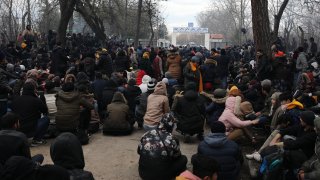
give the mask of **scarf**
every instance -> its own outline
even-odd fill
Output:
[[[203,91],[203,85],[201,72],[199,70],[199,76],[200,74],[199,80],[199,84],[198,91],[201,92]],[[191,71],[195,73],[196,73],[197,68],[197,64],[195,63],[190,62]]]

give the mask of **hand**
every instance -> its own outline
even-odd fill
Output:
[[[256,120],[252,120],[252,124],[254,125],[259,124],[259,120],[257,118]]]
[[[298,178],[300,180],[304,180],[304,171],[300,173],[299,171]]]
[[[256,116],[260,116],[261,114],[261,112],[256,112],[255,114]]]

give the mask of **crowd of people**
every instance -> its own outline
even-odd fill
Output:
[[[176,47],[172,46],[168,48],[125,45],[121,43],[107,43],[102,47],[96,44],[80,35],[72,35],[65,46],[59,42],[53,42],[52,31],[48,36],[48,43],[35,47],[30,25],[21,36],[21,46],[13,42],[0,50],[0,141],[0,174],[1,179],[77,179],[94,179],[93,173],[83,170],[85,166],[82,145],[88,144],[90,135],[98,131],[100,125],[104,135],[123,136],[132,134],[135,129],[146,131],[138,144],[139,164],[139,174],[142,179],[212,180],[216,179],[227,180],[238,179],[244,159],[241,146],[248,146],[258,150],[244,156],[249,160],[256,161],[261,164],[256,177],[271,179],[320,179],[320,119],[318,115],[320,111],[319,101],[320,95],[320,59],[314,39],[310,37],[310,46],[301,46],[291,53],[283,51],[283,47],[277,42],[273,45],[271,58],[261,49],[256,50],[252,42],[242,45],[208,50],[202,47]],[[194,143],[194,135],[200,141],[197,152],[192,156],[193,172],[186,170],[187,158],[180,150],[180,142],[173,134],[174,130],[183,135],[185,143]],[[46,143],[46,138],[55,138],[50,148],[50,154],[54,165],[41,165],[44,158],[41,154],[31,157],[30,146],[35,147]],[[56,114],[50,114],[45,98],[47,94],[55,94]],[[210,133],[206,135],[206,129],[210,129]]]

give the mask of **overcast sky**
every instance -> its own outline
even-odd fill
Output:
[[[188,23],[189,22],[193,22],[195,27],[198,27],[196,20],[196,17],[198,13],[202,11],[207,9],[209,4],[211,0],[169,0],[167,1],[161,1],[160,4],[161,7],[160,10],[161,11],[168,29],[168,32],[171,33],[173,27],[187,27]]]

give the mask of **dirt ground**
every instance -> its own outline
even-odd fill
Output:
[[[135,130],[133,134],[129,136],[105,136],[100,133],[93,134],[90,139],[90,144],[83,146],[84,155],[86,164],[85,169],[92,172],[96,180],[113,180],[122,179],[135,180],[139,180],[138,167],[138,162],[139,156],[137,153],[137,148],[140,139],[144,132],[144,130]],[[44,164],[52,164],[50,156],[50,147],[52,140],[48,140],[46,145],[36,147],[32,147],[31,150],[32,155],[39,154],[43,154],[45,158]],[[194,138],[192,144],[186,144],[180,141],[182,153],[188,157],[189,162],[192,155],[197,152],[197,146],[199,142]],[[176,134],[178,138],[182,141],[183,140],[182,135]],[[188,163],[187,167],[191,169],[191,162]]]
[[[100,132],[93,134],[88,145],[83,146],[86,165],[84,169],[92,172],[96,180],[116,180],[120,179],[133,180],[140,180],[138,172],[138,162],[139,156],[137,153],[137,148],[141,137],[145,131],[143,130],[138,130],[136,126],[132,135],[128,136],[105,136]],[[189,144],[183,143],[183,136],[174,131],[174,135],[180,140],[180,147],[182,154],[186,155],[188,159],[187,169],[192,170],[191,160],[191,156],[196,153],[199,142],[194,136],[192,139],[192,143]],[[52,161],[50,157],[50,147],[52,140],[48,140],[47,144],[40,146],[31,148],[31,155],[39,154],[43,154],[45,158],[43,164],[52,164]],[[56,110],[54,98],[54,95],[46,95],[47,104],[49,108],[49,113],[54,114]],[[244,163],[241,173],[241,179],[249,179],[247,165]],[[207,128],[204,133],[207,134],[209,130]],[[243,152],[249,151],[243,149]]]

